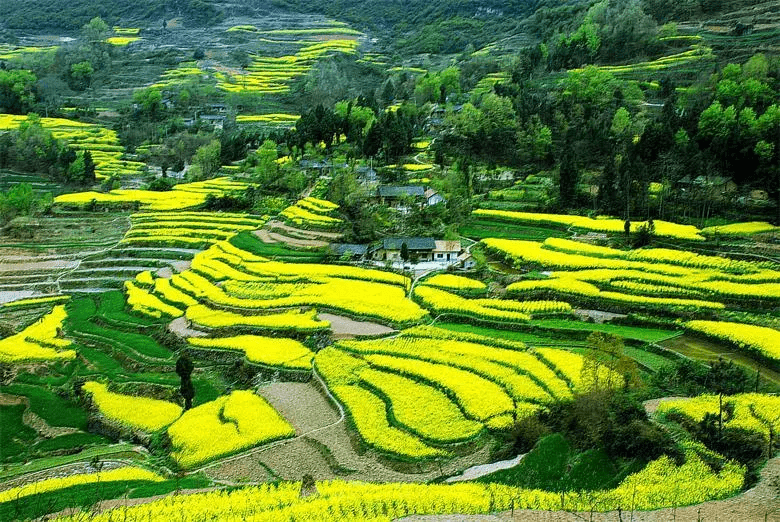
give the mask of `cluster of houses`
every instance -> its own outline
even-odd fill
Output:
[[[388,237],[375,244],[368,245],[337,243],[331,244],[330,248],[334,256],[341,257],[347,256],[353,261],[408,265],[433,264],[443,267],[454,266],[466,269],[471,269],[476,265],[472,255],[463,249],[460,241],[438,240],[431,237]],[[404,249],[407,254],[407,259],[402,258]]]

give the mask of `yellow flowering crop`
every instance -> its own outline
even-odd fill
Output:
[[[466,332],[458,332],[432,326],[422,325],[407,329],[402,332],[401,336],[406,337],[419,337],[433,339],[438,339],[452,341],[461,341],[489,346],[495,346],[512,350],[526,350],[526,345],[519,341],[515,341]]]
[[[428,286],[417,286],[414,291],[415,296],[420,299],[422,303],[438,314],[446,313],[464,316],[482,320],[502,322],[527,322],[531,317],[524,313],[487,307],[475,300],[470,300],[448,292]]]
[[[438,274],[424,280],[423,284],[447,290],[456,291],[481,291],[487,289],[486,285],[481,281],[461,276],[449,274]]]
[[[294,225],[306,227],[331,229],[339,226],[343,222],[339,219],[313,212],[296,205],[288,207],[282,211],[279,215]]]
[[[329,213],[339,208],[340,207],[336,204],[327,200],[322,199],[309,196],[298,201],[298,204],[304,208],[313,212],[320,213]]]
[[[726,235],[750,235],[754,234],[776,232],[779,228],[766,222],[746,222],[742,223],[734,223],[726,225],[703,228],[702,233],[706,235],[713,235],[717,234]]]
[[[514,368],[515,370],[529,375],[539,382],[556,397],[561,399],[571,397],[571,392],[567,384],[557,376],[554,372],[531,353],[523,351],[524,347],[511,345],[500,347],[488,346],[477,344],[480,340],[458,334],[458,337],[449,337],[443,336],[419,345],[410,345],[416,348],[416,357],[422,358],[434,362],[443,362],[467,369],[468,365],[466,356],[473,358],[480,358]],[[427,327],[419,327],[414,329],[403,331],[401,338],[409,336],[425,335],[425,329],[432,330]],[[456,354],[461,357],[444,359],[433,359],[437,352]],[[397,343],[390,340],[373,342],[393,345]],[[531,399],[535,394],[523,397]],[[542,395],[541,400],[549,400]],[[407,350],[405,354],[415,353]]]
[[[154,284],[154,279],[150,271],[146,270],[136,275],[135,280],[138,285],[144,288],[151,288]]]
[[[442,392],[432,387],[417,382],[411,379],[387,372],[383,372],[367,368],[359,373],[359,379],[382,393],[389,401],[393,418],[409,431],[420,436],[424,439],[442,443],[450,443],[472,438],[482,430],[482,424],[465,418],[457,405]]]
[[[139,37],[125,36],[114,36],[106,39],[107,43],[117,46],[125,46],[129,44],[139,40]]]
[[[197,347],[222,349],[243,351],[248,361],[266,365],[297,369],[310,369],[313,353],[301,343],[291,339],[266,337],[254,335],[241,335],[232,337],[207,338],[193,337],[188,340],[191,345]]]
[[[772,328],[731,322],[711,321],[702,321],[698,320],[685,322],[684,326],[688,329],[735,344],[741,348],[757,352],[771,359],[780,360],[780,332]]]
[[[546,348],[537,348],[535,352],[548,361],[570,381],[574,384],[575,388],[583,389],[581,372],[583,367],[583,357],[577,354],[560,349]],[[603,382],[622,383],[623,377],[618,373],[610,370],[604,366],[600,366],[598,370],[598,381]]]
[[[316,310],[301,312],[297,310],[263,315],[244,315],[221,310],[215,310],[199,304],[187,308],[186,315],[187,319],[198,325],[210,328],[214,328],[250,326],[258,328],[301,331],[306,332],[328,329],[331,323],[316,319]]]
[[[356,429],[365,443],[383,452],[416,459],[443,456],[446,452],[429,446],[416,437],[410,434],[392,426],[388,423],[385,403],[377,396],[365,389],[354,385],[335,385],[330,388],[333,393],[349,412]]]
[[[658,306],[666,308],[673,307],[687,308],[697,310],[702,308],[715,309],[723,309],[724,305],[720,302],[691,299],[685,299],[658,297],[652,297],[609,291],[603,291],[594,285],[577,279],[579,272],[554,272],[549,279],[519,281],[508,286],[507,290],[510,294],[520,296],[541,291],[545,291],[568,295],[576,295],[627,304]],[[598,272],[596,271],[582,271],[586,272]]]
[[[294,436],[295,429],[283,418],[261,397],[248,390],[239,390],[187,411],[168,428],[167,432],[172,442],[174,450],[171,455],[182,467],[191,468],[214,458],[237,452],[260,444],[283,438]]]
[[[587,511],[648,510],[688,505],[724,498],[739,491],[744,481],[745,468],[729,462],[716,474],[698,457],[688,452],[685,464],[678,466],[666,456],[652,462],[641,471],[629,476],[614,489],[596,492],[571,492],[564,495],[547,491],[523,489],[504,485],[471,483],[444,484],[390,483],[382,484],[338,481],[320,482],[316,484],[318,496],[300,499],[300,483],[265,484],[238,489],[213,491],[189,495],[175,495],[126,508],[120,507],[91,516],[93,522],[107,522],[120,519],[126,522],[144,522],[148,520],[180,520],[184,522],[219,519],[229,521],[276,522],[280,520],[327,520],[343,522],[388,522],[412,515],[432,515],[479,514],[516,509]],[[79,514],[64,520],[80,521]]]
[[[335,278],[330,278],[320,283],[281,286],[282,295],[275,297],[269,297],[267,292],[275,286],[269,283],[251,283],[235,281],[228,281],[223,285],[225,296],[210,295],[211,299],[217,303],[250,308],[282,308],[296,306],[312,306],[346,312],[350,314],[397,323],[415,322],[425,317],[428,313],[406,297],[402,288],[381,283]]]
[[[524,313],[532,316],[546,314],[558,314],[571,312],[572,308],[568,303],[561,301],[519,301],[500,299],[475,299],[474,303],[487,308],[493,308],[499,310],[514,311]]]
[[[441,364],[431,363],[419,360],[406,359],[378,354],[366,356],[366,360],[373,366],[382,369],[394,371],[415,378],[434,383],[451,394],[458,402],[468,416],[474,419],[484,421],[491,417],[512,411],[512,400],[504,389],[494,382],[468,371]]]
[[[590,255],[566,253],[545,248],[543,243],[529,241],[488,238],[481,241],[490,249],[496,250],[517,260],[546,267],[568,270],[586,269],[591,268],[632,269],[672,275],[684,275],[690,273],[686,268],[668,264],[640,262],[620,259],[614,259]],[[604,248],[602,247],[589,247],[593,248]]]
[[[268,122],[273,123],[288,123],[293,124],[301,117],[296,114],[272,113],[274,114],[248,115],[236,115],[236,123]]]
[[[257,310],[266,310],[306,306],[313,306],[345,312],[349,314],[376,319],[392,323],[403,323],[419,321],[426,316],[427,312],[405,296],[405,292],[397,286],[368,280],[327,277],[327,272],[336,272],[330,275],[347,275],[393,281],[404,280],[395,274],[349,267],[332,267],[324,265],[291,264],[272,262],[244,262],[236,255],[224,253],[219,246],[196,256],[193,260],[191,269],[172,277],[171,282],[175,287],[197,299],[203,299],[216,305],[238,309]],[[308,282],[295,284],[273,281],[268,278],[283,279],[292,275]],[[228,279],[221,287],[198,274],[195,270],[215,280]],[[224,259],[245,269],[251,265],[254,269],[247,272],[237,269],[223,261]]]
[[[50,313],[18,333],[0,340],[0,362],[15,363],[30,361],[61,360],[75,359],[77,353],[73,350],[62,350],[72,344],[67,340],[59,337],[58,333],[67,314],[63,305],[55,306]]]
[[[56,296],[34,297],[30,298],[20,299],[0,304],[0,308],[4,309],[8,309],[54,303],[58,304],[66,301],[70,299],[70,295],[58,295]]]
[[[458,341],[449,341],[408,337],[397,337],[370,341],[342,341],[339,346],[351,351],[364,354],[382,354],[399,357],[401,361],[410,362],[418,360],[463,370],[499,385],[515,400],[545,403],[552,401],[550,394],[539,384],[535,375],[522,366],[508,368],[506,363],[510,360],[515,361],[520,360],[507,354],[507,358],[502,358],[494,353],[506,351]],[[493,354],[494,358],[485,357],[479,352],[488,352]],[[445,381],[434,381],[446,387]],[[540,364],[537,359],[535,369]],[[423,365],[424,370],[429,367]],[[410,374],[413,370],[407,369]]]
[[[241,268],[251,274],[259,275],[294,276],[304,279],[323,277],[336,277],[348,279],[355,279],[380,282],[406,287],[410,282],[408,278],[396,273],[350,266],[314,264],[298,263],[286,263],[274,261],[267,262],[245,263]]]
[[[434,165],[430,164],[407,163],[402,165],[402,168],[407,171],[414,172],[426,171],[434,169]]]
[[[483,209],[478,209],[471,212],[476,216],[496,219],[508,222],[555,225],[565,227],[572,227],[601,232],[618,233],[624,233],[624,220],[616,219],[594,219],[586,217],[566,215],[519,212]],[[704,240],[695,226],[683,225],[657,220],[654,222],[656,235],[689,240]],[[632,222],[632,231],[636,231],[641,226],[647,224],[643,222]]]
[[[198,301],[186,293],[173,286],[170,279],[158,278],[154,282],[154,293],[162,297],[165,301],[170,302],[180,306],[184,309],[187,307],[198,304]]]
[[[748,393],[723,397],[723,404],[731,403],[734,407],[733,417],[727,418],[724,424],[727,427],[744,429],[760,433],[769,438],[770,429],[776,433],[780,428],[780,397],[755,393]],[[702,395],[694,398],[662,401],[657,411],[658,414],[677,412],[690,418],[696,422],[700,422],[706,414],[710,413],[718,415],[719,409],[719,397],[715,395]]]
[[[127,296],[127,301],[133,310],[157,318],[161,317],[163,314],[172,317],[179,317],[183,315],[182,311],[175,307],[167,304],[154,295],[141,288],[134,285],[132,281],[125,281],[124,285]]]
[[[166,210],[179,210],[193,207],[203,204],[209,194],[216,196],[222,196],[246,190],[249,185],[245,183],[231,181],[226,178],[216,178],[211,180],[175,185],[172,190],[163,192],[129,189],[117,189],[108,193],[90,192],[83,192],[59,195],[55,199],[55,203],[70,205],[84,206],[92,201],[109,204],[114,203],[125,204],[137,202],[144,209],[161,211]]]
[[[717,256],[702,255],[679,250],[660,248],[648,248],[625,251],[608,247],[598,246],[562,238],[548,238],[542,244],[542,248],[575,254],[581,254],[587,256],[670,264],[696,268],[709,268],[737,273],[757,273],[767,264],[735,260]]]
[[[111,482],[140,481],[160,482],[166,479],[153,472],[142,468],[128,466],[94,473],[75,474],[64,477],[51,478],[0,491],[0,503],[6,502],[33,495],[55,491],[75,486],[87,484]]]
[[[152,432],[157,431],[174,422],[182,413],[182,409],[179,405],[166,401],[109,392],[105,384],[93,381],[89,381],[84,384],[82,389],[91,395],[93,402],[100,412],[109,419],[131,428]]]

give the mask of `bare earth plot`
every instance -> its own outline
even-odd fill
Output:
[[[282,382],[260,387],[260,394],[295,427],[299,438],[257,449],[246,455],[220,463],[206,470],[207,474],[216,480],[231,482],[238,476],[244,481],[259,481],[274,477],[289,480],[300,480],[304,474],[310,474],[317,480],[342,479],[377,482],[424,482],[439,477],[441,473],[438,467],[405,473],[385,466],[371,450],[359,455],[352,442],[346,419],[340,419],[339,413],[313,383],[288,383]],[[441,464],[445,475],[456,474],[472,465],[487,462],[490,450],[486,445],[475,453]]]
[[[326,313],[321,313],[317,315],[318,319],[330,322],[330,326],[334,339],[341,339],[350,338],[358,336],[372,336],[388,334],[396,331],[389,327],[375,323],[364,321],[356,321],[347,317]]]

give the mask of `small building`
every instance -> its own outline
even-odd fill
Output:
[[[368,246],[359,244],[337,243],[333,243],[329,245],[329,249],[332,255],[338,258],[346,257],[349,256],[349,259],[353,261],[358,261],[364,259],[368,250]]]
[[[227,116],[221,115],[199,115],[198,119],[217,130],[222,130]]]
[[[436,248],[436,243],[433,238],[427,237],[397,237],[393,238],[384,238],[380,244],[375,246],[370,252],[370,256],[373,260],[382,261],[403,262],[401,255],[402,245],[406,243],[410,261],[414,262],[427,261],[432,261],[434,249]]]
[[[424,192],[424,196],[426,199],[426,205],[429,206],[435,205],[441,203],[446,202],[443,196],[442,196],[434,189],[429,188]]]
[[[462,249],[460,241],[455,241],[435,240],[434,242],[435,246],[433,252],[433,261],[442,262],[452,262],[457,260]]]
[[[463,268],[468,270],[473,269],[476,265],[476,261],[473,257],[469,252],[464,252],[458,256],[459,265]]]
[[[408,203],[416,203],[422,206],[425,201],[425,191],[423,187],[418,185],[398,186],[380,185],[377,190],[377,198],[379,203],[402,211],[408,211]]]
[[[372,183],[378,180],[377,172],[372,168],[368,166],[359,166],[355,168],[355,172],[359,180],[366,183]]]
[[[698,176],[693,180],[692,184],[707,193],[713,198],[724,197],[734,193],[738,190],[738,186],[730,177],[712,176]]]

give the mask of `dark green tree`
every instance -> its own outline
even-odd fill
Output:
[[[179,376],[181,380],[180,388],[180,392],[185,401],[184,409],[189,410],[192,406],[192,401],[195,395],[195,389],[191,379],[191,375],[194,369],[194,365],[191,359],[187,355],[183,355],[176,361],[176,372]]]

